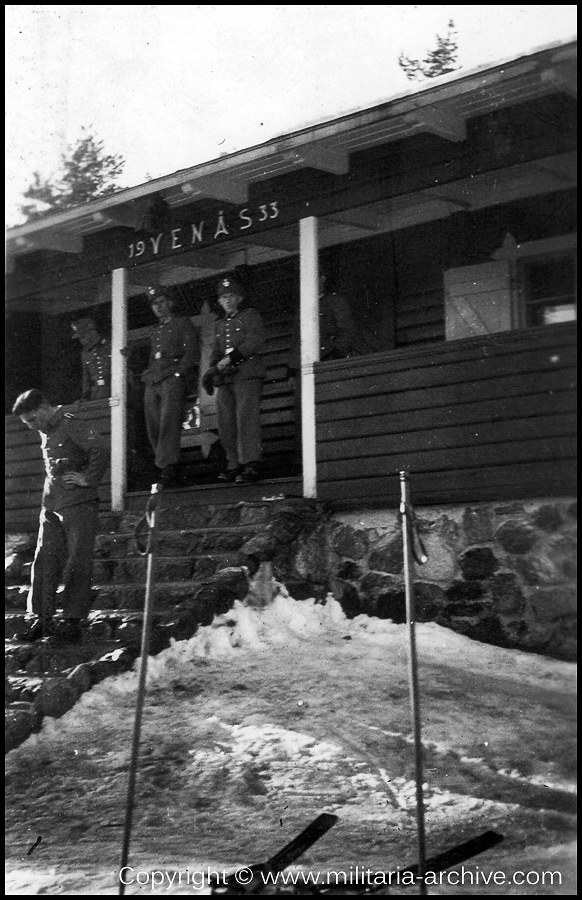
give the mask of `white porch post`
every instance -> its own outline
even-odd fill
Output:
[[[319,358],[319,310],[318,287],[318,221],[314,216],[299,220],[300,274],[300,327],[301,349],[301,389],[303,496],[307,498],[315,498],[317,494],[315,411],[315,389],[313,365]]]
[[[127,270],[123,268],[112,271],[112,321],[111,394],[111,510],[123,511],[124,507],[124,497],[126,489],[127,469],[127,441],[126,437],[127,407],[127,371],[126,358],[120,351],[127,347]]]

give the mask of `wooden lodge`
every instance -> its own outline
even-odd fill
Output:
[[[55,403],[74,404],[80,396],[80,349],[71,339],[71,321],[89,314],[112,339],[112,397],[75,405],[76,410],[111,438],[111,470],[102,488],[103,507],[122,510],[133,489],[127,448],[127,364],[121,349],[129,347],[135,373],[143,369],[152,314],[145,292],[149,285],[164,285],[201,332],[203,374],[215,317],[216,282],[235,271],[268,325],[267,373],[262,410],[267,478],[247,490],[271,495],[290,490],[348,507],[397,506],[399,469],[411,470],[416,504],[439,504],[573,496],[575,492],[576,148],[576,42],[551,45],[501,63],[425,81],[382,103],[198,165],[7,231],[6,528],[10,531],[32,530],[37,523],[43,477],[38,438],[9,413],[18,393],[40,386]],[[321,265],[348,298],[368,352],[348,359],[319,362],[318,271]],[[182,454],[194,473],[188,490],[212,491],[212,461],[218,448],[214,402],[200,387],[185,411]],[[297,314],[301,329],[302,426],[299,430],[286,364]]]

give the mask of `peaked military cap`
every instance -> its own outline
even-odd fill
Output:
[[[96,330],[96,326],[94,320],[88,317],[84,317],[72,322],[71,327],[73,332],[72,339],[79,339],[80,336],[92,330]]]
[[[151,286],[146,289],[146,292],[149,302],[152,303],[157,300],[162,299],[168,299],[168,295],[162,287],[156,286]]]
[[[226,277],[219,282],[217,291],[219,298],[227,294],[234,294],[242,298],[243,294],[240,284],[235,279]]]

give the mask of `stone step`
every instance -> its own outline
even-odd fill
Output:
[[[161,500],[156,513],[156,525],[161,530],[179,529],[184,527],[199,528],[226,528],[241,525],[262,525],[267,519],[272,505],[265,502],[249,504],[236,503],[232,504],[202,504],[194,502],[193,498],[185,498],[179,494],[171,504],[165,497],[166,506]],[[136,509],[134,504],[116,520],[109,523],[105,520],[100,531],[132,532],[145,513],[148,495],[144,495],[147,499]],[[106,527],[110,523],[114,527]]]
[[[230,553],[198,554],[179,556],[162,556],[156,553],[155,566],[155,578],[158,582],[181,581],[189,582],[193,579],[204,579],[214,574],[218,569],[230,566],[238,566],[246,564],[244,554],[234,551]],[[145,584],[148,562],[146,557],[134,557],[129,556],[95,560],[93,568],[93,585],[118,584]]]
[[[143,613],[128,611],[125,601],[117,611],[111,608],[93,610],[82,625],[83,635],[80,644],[60,645],[50,639],[29,644],[12,636],[31,621],[22,613],[9,612],[5,617],[5,628],[10,637],[5,643],[6,674],[5,681],[5,752],[9,752],[40,728],[45,715],[57,718],[69,710],[83,693],[105,678],[127,671],[135,665],[141,649],[143,626]],[[245,598],[250,586],[246,570],[232,566],[217,573],[204,583],[196,597],[190,591],[184,596],[184,584],[169,583],[174,594],[170,599],[167,584],[163,586],[163,600],[153,604],[149,651],[151,657],[169,646],[172,640],[184,640],[193,636],[200,625],[209,625],[215,615],[226,613],[236,599]],[[188,601],[180,611],[172,609],[172,601],[178,599]]]
[[[138,611],[143,609],[145,602],[145,585],[132,583],[112,584],[95,585],[95,589],[98,593],[98,600],[100,608],[114,610]],[[203,581],[189,580],[191,581],[155,582],[153,588],[153,601],[155,609],[161,606],[165,608],[176,608],[180,603],[194,598],[196,594],[204,585]]]
[[[213,505],[221,507],[243,504],[269,504],[276,500],[302,498],[302,479],[299,475],[285,478],[266,479],[253,484],[221,484],[215,483],[175,489],[166,489],[161,493],[159,507],[162,515],[171,508]],[[129,493],[126,497],[126,507],[129,512],[144,512],[150,495],[148,491]]]
[[[223,553],[240,549],[244,543],[256,534],[258,529],[253,525],[246,524],[233,527],[205,527],[195,528],[189,527],[178,530],[157,529],[157,544],[156,557],[185,556],[194,556],[202,554]],[[133,533],[116,532],[97,535],[94,554],[95,560],[102,559],[140,557],[140,549]],[[140,543],[142,548],[147,538],[147,534]]]
[[[143,608],[145,601],[145,583],[116,583],[94,584],[94,589],[99,607],[104,609],[136,611]],[[154,603],[165,607],[174,608],[183,601],[194,597],[198,590],[205,584],[205,580],[198,580],[193,579],[186,581],[155,581],[153,589]],[[9,612],[26,611],[27,589],[20,590],[17,594],[11,588],[7,593],[9,597],[6,602],[6,608]],[[57,610],[59,602],[57,594]]]
[[[100,607],[91,611],[86,620],[82,625],[85,636],[88,640],[99,643],[117,639],[119,627],[129,624],[136,625],[139,629],[140,635],[143,618],[143,610],[115,610]],[[5,613],[5,651],[8,656],[13,646],[24,644],[14,637],[17,633],[26,629],[31,622],[31,618],[24,611]],[[152,612],[152,622],[163,625],[176,620],[176,611],[171,607],[164,608],[160,606]],[[57,616],[55,621],[59,621],[61,616]]]
[[[12,611],[21,610],[25,610],[29,588],[29,586],[25,584],[21,585],[10,585],[5,587],[5,609],[7,615]]]

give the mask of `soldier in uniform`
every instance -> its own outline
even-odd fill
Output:
[[[97,400],[109,398],[111,394],[111,341],[104,338],[99,334],[93,319],[84,317],[72,322],[73,339],[79,340],[82,348],[81,356],[82,368],[82,400]]]
[[[217,389],[216,399],[219,437],[227,458],[227,468],[217,476],[220,481],[245,483],[259,480],[262,452],[260,409],[265,367],[260,354],[264,347],[266,337],[264,323],[258,311],[250,307],[239,309],[243,301],[243,293],[239,284],[233,278],[223,278],[218,285],[218,299],[223,315],[216,323],[209,368],[201,382],[209,395]]]
[[[95,400],[108,399],[111,395],[111,341],[101,336],[93,319],[84,317],[72,322],[73,339],[79,340],[82,348],[81,356],[82,370],[82,393],[81,400]],[[127,437],[131,469],[137,466],[137,388],[133,372],[128,367],[127,372]]]
[[[349,300],[344,294],[326,289],[327,275],[322,271],[319,276],[319,325],[320,361],[347,358],[363,354],[368,349],[354,320]],[[300,372],[300,350],[299,319],[295,321],[294,339],[287,365],[288,378],[295,378]]]
[[[93,600],[91,586],[94,542],[97,530],[99,502],[98,487],[108,464],[109,454],[105,440],[82,420],[53,406],[40,390],[32,389],[17,397],[12,411],[27,427],[41,432],[41,446],[46,470],[39,530],[27,607],[36,617],[30,628],[17,636],[22,640],[35,641],[52,636],[63,643],[77,643],[82,640],[81,620],[86,617]],[[56,591],[62,579],[64,586],[62,597],[64,621],[57,628],[53,620],[56,608]]]
[[[323,271],[319,272],[319,325],[320,361],[348,358],[369,352],[367,345],[354,320],[349,300],[345,294],[327,290],[327,274]],[[295,430],[298,452],[301,453],[301,414],[300,343],[300,321],[297,315],[294,327],[294,337],[287,364],[287,376],[291,390],[294,392]]]
[[[165,487],[178,486],[182,483],[180,468],[180,439],[185,401],[192,386],[194,374],[200,358],[198,333],[189,317],[175,316],[173,302],[161,288],[149,288],[148,292],[153,311],[160,323],[152,330],[150,341],[150,353],[148,365],[140,378],[145,385],[144,410],[148,438],[154,453],[154,461],[157,468],[161,470],[161,481]]]

